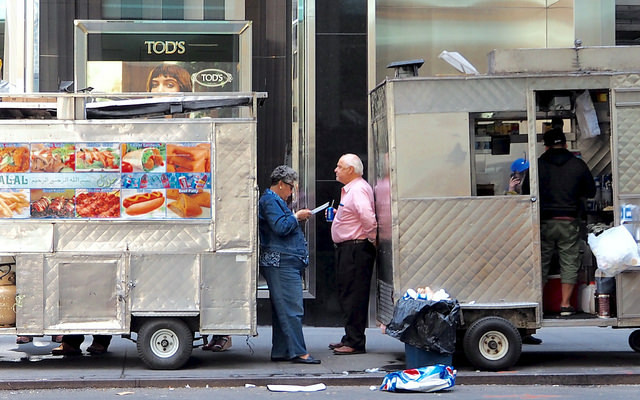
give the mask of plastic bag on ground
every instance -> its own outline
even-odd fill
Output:
[[[455,385],[456,371],[453,367],[441,364],[436,365],[400,371],[391,372],[384,377],[380,390],[392,392],[401,392],[405,391],[412,392],[433,392],[450,388]]]
[[[638,252],[638,247],[632,235],[624,226],[620,225],[606,230],[596,237],[593,233],[588,235],[588,243],[592,252],[596,258],[598,268],[608,276],[613,276],[627,269],[631,266],[636,266],[640,265],[640,256]]]
[[[394,309],[394,313],[391,321],[386,327],[385,333],[405,343],[420,349],[430,351],[452,355],[455,350],[456,332],[460,316],[460,307],[457,300],[442,300],[438,301],[414,299],[406,296],[398,300]]]

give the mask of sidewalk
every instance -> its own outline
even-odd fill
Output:
[[[305,328],[307,347],[313,356],[322,360],[322,365],[307,365],[270,361],[270,327],[259,327],[259,336],[251,338],[233,336],[233,347],[226,352],[215,353],[195,348],[189,362],[183,369],[172,371],[149,370],[138,358],[135,343],[115,336],[108,353],[102,356],[58,357],[49,354],[57,344],[49,342],[50,337],[36,338],[33,343],[17,346],[13,336],[0,336],[0,367],[4,367],[0,382],[0,389],[110,387],[124,387],[243,386],[247,384],[264,385],[273,383],[304,385],[323,382],[328,385],[379,385],[387,372],[404,368],[404,344],[397,340],[381,334],[379,329],[368,329],[367,354],[347,356],[334,355],[326,345],[341,338],[342,328]],[[520,361],[512,370],[500,372],[482,372],[474,370],[466,361],[454,358],[454,365],[458,371],[457,384],[640,384],[640,354],[633,352],[626,342],[631,329],[615,330],[608,328],[582,327],[578,328],[544,328],[535,335],[545,341],[541,346],[525,345]],[[91,343],[88,335],[82,349]]]

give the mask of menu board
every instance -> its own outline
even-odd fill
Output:
[[[0,143],[0,218],[23,219],[148,219],[155,220],[178,219],[211,219],[211,194],[212,180],[210,143],[192,142],[166,143],[146,143],[142,142],[122,143]]]

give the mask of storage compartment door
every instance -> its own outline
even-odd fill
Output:
[[[63,329],[65,333],[128,333],[128,318],[126,318],[126,301],[125,290],[126,264],[124,256],[117,257],[111,256],[54,256],[45,258],[45,333],[56,333]]]

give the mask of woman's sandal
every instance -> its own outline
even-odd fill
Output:
[[[214,341],[214,344],[211,351],[218,352],[224,351],[231,347],[231,337],[229,336],[222,336],[224,337],[220,337]]]
[[[95,343],[93,343],[87,348],[87,352],[91,354],[92,355],[101,355],[107,352],[107,350],[103,345]]]
[[[212,341],[205,344],[202,346],[202,350],[206,351],[210,351],[213,350],[214,342],[215,341]]]
[[[16,344],[25,344],[29,343],[33,341],[33,337],[29,336],[18,336],[16,339]]]
[[[70,345],[63,342],[60,346],[53,349],[52,352],[53,355],[57,355],[70,356],[81,355],[82,351],[79,349],[74,348]]]

